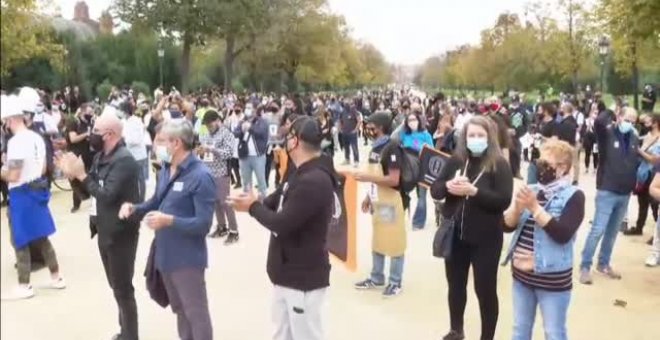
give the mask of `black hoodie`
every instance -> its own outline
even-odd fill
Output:
[[[267,197],[263,203],[255,203],[249,208],[249,213],[272,233],[268,250],[267,271],[272,284],[303,291],[309,291],[329,286],[329,278],[330,266],[328,252],[326,248],[326,238],[334,207],[334,192],[339,185],[331,161],[326,157],[319,157],[304,163],[272,194]]]

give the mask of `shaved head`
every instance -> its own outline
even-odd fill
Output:
[[[94,129],[98,131],[108,131],[113,132],[116,136],[121,137],[122,133],[123,125],[120,119],[114,114],[106,113],[97,118],[95,122]]]

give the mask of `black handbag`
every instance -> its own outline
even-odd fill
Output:
[[[433,241],[433,256],[439,258],[443,258],[447,259],[451,257],[454,237],[456,220],[455,218],[456,214],[454,213],[452,217],[443,217],[440,223],[440,225],[436,230]]]

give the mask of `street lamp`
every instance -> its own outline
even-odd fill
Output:
[[[163,60],[165,51],[164,50],[162,43],[162,41],[159,41],[158,46],[157,55],[158,53],[159,63],[159,71],[160,85],[162,89],[163,83]]]
[[[600,89],[601,93],[604,93],[604,75],[605,61],[609,52],[610,43],[608,38],[605,36],[601,36],[598,43],[598,52],[600,56],[601,60],[600,65]]]

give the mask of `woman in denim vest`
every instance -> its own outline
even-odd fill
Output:
[[[514,323],[513,340],[532,340],[532,333],[537,307],[539,307],[542,315],[546,340],[564,340],[568,338],[566,328],[566,317],[572,290],[573,252],[576,231],[582,222],[584,215],[585,196],[583,192],[571,184],[571,170],[573,158],[573,149],[567,142],[551,139],[542,146],[537,164],[538,170],[538,184],[521,188],[516,194],[512,205],[505,213],[505,230],[515,231],[503,265],[512,262]]]

